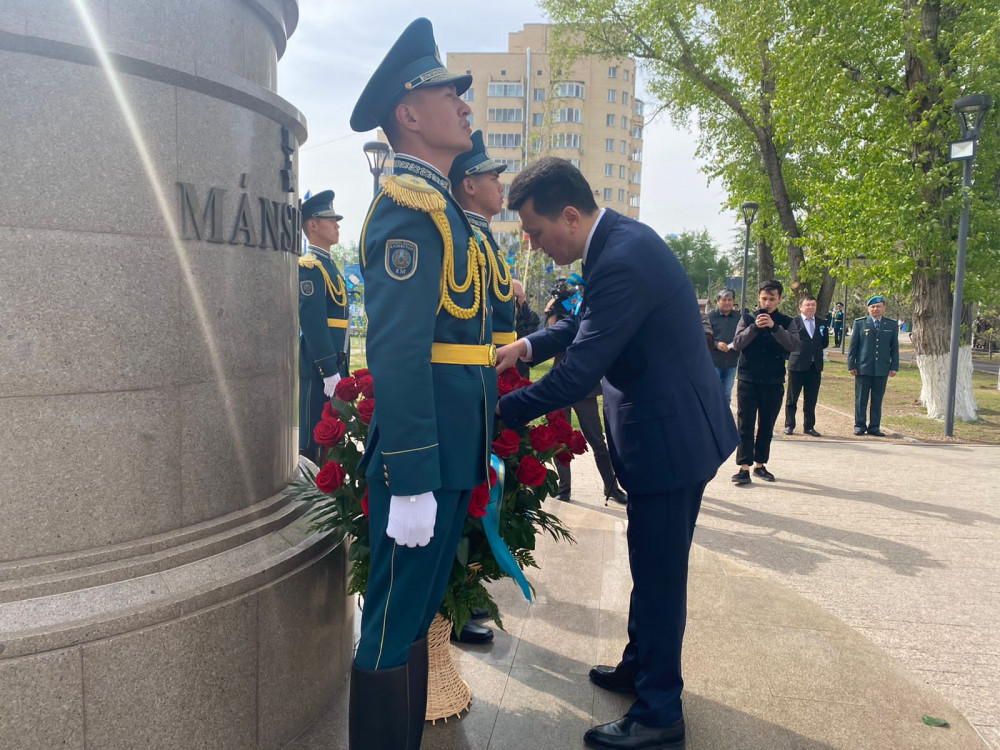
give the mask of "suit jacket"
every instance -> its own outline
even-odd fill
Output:
[[[541,362],[564,350],[566,358],[537,383],[502,397],[499,414],[507,425],[517,428],[539,415],[581,401],[603,378],[604,410],[609,447],[616,474],[625,490],[631,494],[658,493],[711,478],[739,442],[730,408],[725,402],[707,348],[692,283],[674,254],[651,228],[607,209],[594,231],[583,271],[585,283],[580,314],[529,336],[534,362]]]
[[[823,357],[823,350],[829,346],[829,327],[814,318],[814,335],[810,337],[804,321],[799,315],[800,325],[799,331],[800,339],[800,346],[799,350],[789,355],[788,366],[789,371],[805,372],[811,370],[822,372],[824,364]]]
[[[869,376],[887,376],[890,371],[897,372],[899,368],[898,325],[897,321],[883,317],[877,329],[870,315],[854,320],[848,354],[848,370],[857,370],[860,375]]]

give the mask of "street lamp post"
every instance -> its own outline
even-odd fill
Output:
[[[741,302],[740,315],[742,316],[746,309],[746,289],[748,257],[750,242],[750,227],[754,220],[759,207],[759,203],[747,201],[740,206],[746,227],[746,231],[745,248],[743,262],[741,290]]]
[[[716,269],[713,268],[706,269],[707,273],[707,289],[706,296],[709,303],[711,302],[712,279],[712,275]]]
[[[848,307],[849,285],[847,280],[845,280],[844,291],[844,309],[843,313],[844,317],[842,329],[841,344],[841,355],[845,352],[846,341],[848,330]],[[849,280],[850,262],[850,258],[846,258],[846,269]],[[865,254],[857,254],[856,259],[866,260]]]
[[[388,144],[378,141],[371,141],[364,144],[363,149],[369,164],[369,170],[373,176],[373,197],[377,196],[379,192],[379,179],[383,171],[390,150]]]
[[[961,313],[963,299],[967,241],[971,198],[972,170],[977,144],[986,115],[992,104],[992,98],[983,94],[973,94],[959,98],[952,107],[959,118],[962,140],[950,143],[949,161],[963,161],[963,178],[962,189],[964,196],[963,212],[960,219],[951,330],[948,393],[945,423],[945,435],[952,438],[954,431],[954,424]]]

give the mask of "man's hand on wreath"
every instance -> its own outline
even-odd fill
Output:
[[[527,354],[527,347],[524,340],[518,340],[508,345],[499,347],[496,354],[497,358],[496,366],[496,370],[498,374],[503,372],[516,364],[517,360]]]

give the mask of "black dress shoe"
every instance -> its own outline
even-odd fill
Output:
[[[878,429],[873,429],[869,428],[867,432],[870,435],[878,437],[886,437],[885,433]]]
[[[753,468],[753,475],[766,481],[771,482],[776,481],[774,475],[763,466]]]
[[[471,609],[470,615],[470,619],[475,620],[481,620],[489,618],[489,611],[487,608],[478,607]]]
[[[457,635],[452,629],[451,640],[453,641],[470,644],[482,644],[490,642],[494,639],[494,634],[491,628],[476,624],[470,621],[466,623],[461,632]]]
[[[813,437],[821,437],[820,433],[814,429],[810,428],[805,430],[804,433]]]
[[[571,502],[571,498],[569,493],[561,493],[555,498],[563,502]]]
[[[742,485],[749,484],[751,481],[750,474],[749,470],[741,470],[734,474],[731,478],[734,484],[738,485]]]
[[[794,428],[790,427],[786,427],[784,430],[784,434],[786,435],[790,435],[794,434]]]
[[[620,489],[617,488],[606,494],[605,506],[611,500],[623,505],[627,505],[628,501],[627,495]]]
[[[606,690],[613,692],[635,694],[635,674],[620,668],[620,665],[615,667],[603,665],[596,665],[589,671],[589,678],[594,684]]]
[[[685,750],[685,728],[683,718],[669,727],[646,727],[636,722],[627,715],[621,719],[595,727],[586,732],[584,739],[587,746],[593,748],[606,748],[612,750]]]
[[[865,434],[866,433],[865,429],[857,427],[855,427],[853,432],[855,436],[861,436]]]

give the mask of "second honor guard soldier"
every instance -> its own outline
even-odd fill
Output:
[[[867,301],[869,316],[854,319],[848,353],[848,370],[855,378],[855,423],[854,434],[859,436],[865,433],[882,438],[886,435],[880,430],[882,403],[888,377],[894,377],[899,368],[898,327],[897,321],[883,317],[885,306],[885,298],[877,294]],[[869,396],[871,401],[870,418],[866,420],[868,410]]]
[[[348,746],[353,750],[409,750],[420,747],[427,697],[427,631],[441,604],[463,529],[473,488],[486,481],[497,384],[489,294],[489,264],[463,211],[452,196],[447,176],[456,157],[472,148],[469,105],[460,98],[471,84],[471,76],[451,74],[441,63],[429,20],[421,18],[406,27],[368,82],[351,116],[351,127],[360,133],[381,126],[395,152],[394,171],[372,204],[362,232],[359,250],[365,281],[365,304],[368,315],[367,358],[377,396],[366,452],[370,515],[370,568],[359,641],[351,677]]]
[[[348,371],[348,344],[347,337],[349,310],[343,276],[330,254],[330,248],[339,242],[339,222],[343,217],[333,209],[334,191],[328,190],[319,193],[304,201],[301,208],[303,229],[308,241],[307,253],[299,259],[299,315],[300,319],[299,406],[299,452],[316,462],[320,460],[320,446],[314,441],[313,430],[321,419],[324,405],[333,395],[336,384]]]

